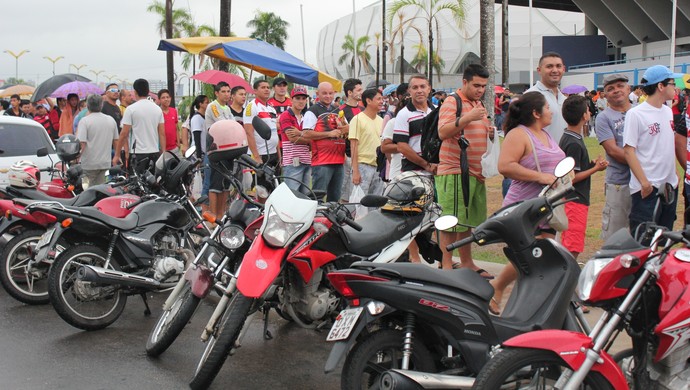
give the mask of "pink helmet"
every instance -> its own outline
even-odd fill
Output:
[[[8,173],[10,185],[23,188],[36,188],[40,180],[40,171],[35,164],[29,161],[21,160],[12,165]]]
[[[209,160],[214,162],[225,161],[230,161],[235,159],[242,155],[247,153],[248,144],[245,130],[241,124],[234,120],[222,120],[215,123],[209,128],[207,138],[207,153]]]

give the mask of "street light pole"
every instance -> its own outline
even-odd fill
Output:
[[[53,77],[55,74],[55,63],[61,59],[65,59],[64,58],[63,56],[59,56],[55,58],[47,57],[49,56],[45,56],[42,58],[49,60],[52,64],[52,71]]]
[[[21,56],[31,51],[27,50],[23,50],[17,54],[9,50],[4,50],[4,53],[8,53],[9,54],[13,57],[15,58],[15,81],[18,81],[18,61]]]
[[[98,85],[98,78],[101,73],[106,72],[103,70],[99,70],[97,71],[91,70],[89,71],[95,75],[96,75],[96,83],[94,84]]]
[[[80,69],[84,68],[84,67],[88,65],[84,64],[78,66],[74,64],[70,64],[70,67],[74,67],[76,69],[77,73],[77,75],[79,75]]]

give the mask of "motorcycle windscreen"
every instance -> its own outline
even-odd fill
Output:
[[[280,272],[282,262],[289,248],[275,248],[267,246],[262,238],[257,238],[252,244],[250,248],[243,258],[237,282],[237,289],[245,296],[251,298],[260,298],[271,285]]]

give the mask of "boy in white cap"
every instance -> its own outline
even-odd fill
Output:
[[[683,76],[661,65],[656,65],[647,69],[642,78],[643,91],[648,95],[647,101],[627,111],[624,129],[624,151],[626,160],[631,170],[630,187],[632,202],[630,217],[630,229],[634,234],[638,225],[644,222],[652,221],[658,193],[670,184],[677,196],[678,178],[676,172],[675,151],[672,109],[664,104],[667,100],[671,100],[675,93],[675,78]],[[676,217],[676,196],[673,196],[673,201],[668,204],[662,203],[657,223],[671,230]]]

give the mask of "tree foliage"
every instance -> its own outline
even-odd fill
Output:
[[[247,27],[253,28],[253,31],[250,35],[251,38],[260,39],[281,49],[284,50],[287,37],[288,39],[287,27],[289,27],[289,23],[281,18],[273,12],[268,12],[256,11],[254,18],[247,23]]]

